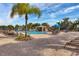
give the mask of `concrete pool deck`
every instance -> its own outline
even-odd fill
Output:
[[[13,39],[15,38],[1,38],[0,41],[0,46],[11,43],[18,43],[20,42]]]
[[[22,41],[16,41],[14,37],[8,37],[5,35],[1,33],[0,34],[0,46],[3,45],[11,43],[18,43]],[[34,38],[32,39],[36,39],[47,38],[52,37],[50,35],[46,34],[39,34],[37,35],[35,34],[30,36]]]
[[[20,41],[16,41],[15,38],[16,37],[9,37],[6,35],[2,33],[0,33],[0,46],[3,45],[11,43],[18,43]]]
[[[47,35],[35,35],[32,37],[39,36],[37,38],[39,39],[37,40],[22,41],[19,41],[21,42],[13,40],[16,38],[9,38],[11,37],[7,38],[0,38],[0,45],[1,43],[0,48],[0,57],[1,55],[4,56],[69,56],[73,55],[71,56],[79,55],[79,50],[75,51],[71,49],[66,49],[61,46],[65,44],[63,43],[65,43],[70,40],[75,39],[73,38],[79,37],[79,32],[70,32],[66,33],[62,32],[56,35],[52,35],[51,36],[52,37],[49,37],[50,36],[50,34],[49,36]],[[47,39],[48,36],[49,38],[48,37]]]

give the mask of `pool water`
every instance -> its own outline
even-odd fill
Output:
[[[47,32],[43,32],[35,31],[29,31],[26,33],[31,34],[47,34]]]
[[[27,31],[27,34],[31,35],[32,34],[47,34],[47,32],[43,32],[37,31]],[[23,31],[15,31],[17,32],[21,32],[26,33]]]

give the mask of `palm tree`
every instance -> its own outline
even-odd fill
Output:
[[[31,6],[27,3],[19,3],[15,4],[12,8],[12,11],[10,17],[11,15],[11,19],[13,16],[18,14],[19,16],[23,16],[24,14],[25,18],[25,38],[27,35],[27,27],[28,15],[30,14],[34,14],[38,16],[39,18],[41,14],[41,13],[39,8],[32,6]]]

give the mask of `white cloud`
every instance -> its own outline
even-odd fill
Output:
[[[67,7],[69,8],[63,8],[60,10],[54,13],[55,14],[57,15],[70,13],[70,12],[74,11],[74,10],[79,8],[79,5],[75,5],[77,6]]]
[[[64,4],[62,3],[63,4],[58,4],[53,7],[57,8],[61,6],[62,5]]]
[[[65,9],[64,12],[64,13],[68,13],[71,12],[76,9],[79,8],[79,5],[75,6],[73,6]]]
[[[11,8],[12,5],[11,4],[7,6],[6,11],[5,9],[4,11],[4,7],[6,7],[6,5],[2,4],[0,4],[0,6],[2,6],[0,10],[1,11],[0,14],[1,12],[0,21],[0,25],[5,25],[14,24],[14,22],[18,20],[16,15],[14,18],[10,18]]]
[[[18,18],[17,20],[18,16],[16,16],[13,18],[10,17],[10,12],[12,11],[8,12],[7,16],[4,17],[6,18],[0,18],[0,25],[5,25],[14,24],[12,23],[18,20]]]
[[[0,25],[8,25],[12,23],[13,21],[14,20],[10,20],[6,19],[8,20],[0,19]]]
[[[49,16],[52,18],[56,18],[57,16],[56,17],[55,13],[51,13]]]

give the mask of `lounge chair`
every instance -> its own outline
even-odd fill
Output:
[[[7,37],[4,33],[0,33],[0,38],[7,38]]]
[[[78,47],[79,50],[79,37],[77,37],[77,38],[70,41],[65,44],[64,48],[66,48],[68,46],[74,47]]]

